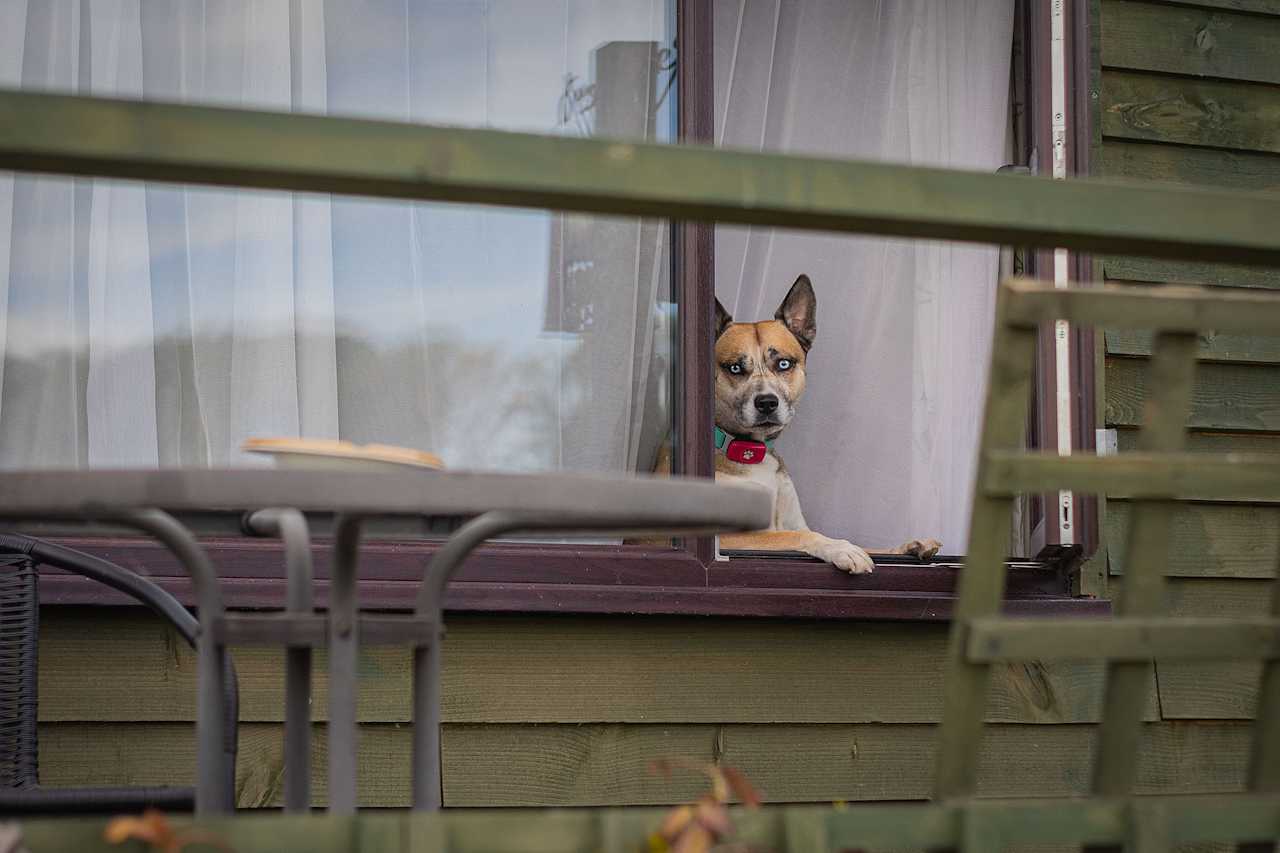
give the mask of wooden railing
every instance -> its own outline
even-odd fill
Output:
[[[960,580],[950,648],[934,804],[766,809],[740,817],[741,840],[780,849],[825,850],[862,847],[996,849],[1012,843],[1066,842],[1154,849],[1197,840],[1262,842],[1280,837],[1280,581],[1268,618],[1244,622],[1163,619],[1163,562],[1170,539],[1171,501],[1189,496],[1248,499],[1280,498],[1280,472],[1270,460],[1181,454],[1199,329],[1280,334],[1280,296],[1185,289],[1066,289],[1012,281],[1001,288],[968,562]],[[891,236],[1032,245],[1202,260],[1280,265],[1280,195],[1040,179],[662,145],[11,92],[0,92],[0,169],[705,220]],[[1106,699],[1091,797],[996,802],[973,798],[989,667],[996,661],[1054,657],[1101,658],[1107,660]],[[1056,319],[1158,329],[1141,452],[1107,459],[1027,455],[1021,449],[1037,324]],[[1248,793],[1200,797],[1132,796],[1148,659],[1244,658],[1265,660]],[[1110,622],[1015,621],[999,618],[1009,511],[1014,495],[1053,487],[1128,495],[1135,499],[1125,579]],[[235,818],[208,826],[240,849],[345,849],[529,849],[635,849],[660,818],[651,811],[597,811],[563,814]],[[83,830],[83,850],[93,849],[99,826],[29,825],[28,846],[37,851]]]

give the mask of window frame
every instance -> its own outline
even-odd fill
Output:
[[[909,558],[879,564],[874,574],[853,578],[811,558],[747,556],[717,561],[713,537],[700,537],[675,541],[670,547],[499,542],[481,547],[451,584],[445,607],[454,611],[888,619],[910,621],[946,621],[954,598],[955,572],[945,567],[917,564]],[[676,473],[710,477],[715,469],[711,444],[698,438],[712,433],[711,355],[714,294],[714,229],[710,223],[674,222],[673,285],[679,307],[673,429]],[[714,117],[713,0],[676,0],[676,45],[681,64],[677,77],[679,141],[688,144],[712,144]],[[220,574],[229,608],[280,608],[284,603],[283,546],[273,540],[217,536],[201,538]],[[361,549],[360,605],[375,609],[412,609],[422,571],[440,541],[369,540]],[[1019,563],[1010,567],[1007,589],[1009,613],[1106,613],[1107,602],[1074,596],[1068,565],[1054,570]],[[190,581],[162,545],[138,537],[52,536],[62,544],[87,550],[154,579],[186,604],[194,603]],[[44,569],[39,585],[44,604],[130,604],[116,593],[57,570]],[[318,601],[327,600],[328,542],[315,544]],[[1075,48],[1083,48],[1085,81],[1088,73],[1087,16],[1072,17]],[[1040,4],[1017,0],[1019,20],[1028,24],[1028,10]],[[1089,120],[1087,111],[1076,116],[1076,131]],[[1027,52],[1033,64],[1044,61],[1043,52]],[[1080,396],[1092,390],[1092,373]],[[1083,8],[1085,0],[1070,0],[1070,5]],[[1054,399],[1041,388],[1040,401]]]

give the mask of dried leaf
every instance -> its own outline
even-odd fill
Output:
[[[129,840],[136,840],[163,850],[175,849],[176,835],[163,814],[153,809],[148,809],[139,817],[120,817],[112,819],[104,829],[104,840],[113,845],[117,845]]]
[[[228,845],[215,835],[197,830],[176,832],[163,814],[155,809],[148,809],[139,817],[118,817],[109,821],[103,832],[104,840],[113,845],[118,845],[131,840],[139,841],[162,853],[179,853],[189,844],[201,843],[231,853]]]
[[[759,806],[762,801],[759,794],[741,772],[731,767],[722,767],[721,771],[734,795],[746,805],[753,808]]]

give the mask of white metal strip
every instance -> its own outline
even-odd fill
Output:
[[[1066,142],[1067,128],[1065,109],[1066,99],[1066,0],[1051,0],[1051,101],[1052,179],[1065,180],[1067,176]],[[1072,404],[1070,362],[1070,328],[1068,322],[1056,320],[1054,337],[1055,355],[1057,448],[1059,455],[1070,455],[1072,448]],[[1074,505],[1072,492],[1060,491],[1058,495],[1057,523],[1060,543],[1064,545],[1074,544]],[[1066,288],[1068,280],[1068,252],[1060,248],[1054,251],[1053,272],[1055,287]]]

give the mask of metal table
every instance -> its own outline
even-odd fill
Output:
[[[233,809],[225,783],[222,669],[229,644],[286,646],[285,801],[290,811],[309,807],[310,649],[329,646],[329,810],[341,814],[354,812],[356,800],[356,683],[358,642],[414,646],[413,808],[430,811],[440,807],[439,689],[443,591],[466,557],[485,540],[504,533],[531,532],[685,535],[761,529],[769,525],[773,499],[763,488],[683,478],[469,473],[422,470],[381,473],[254,469],[248,470],[48,471],[0,473],[0,519],[109,521],[143,531],[165,544],[191,575],[199,611],[196,806],[204,815]],[[250,533],[283,539],[287,576],[287,610],[281,614],[226,614],[216,570],[191,531],[170,513],[237,513]],[[387,517],[421,517],[454,531],[426,567],[413,616],[359,615],[355,596],[361,524],[368,519]],[[333,517],[334,538],[328,616],[314,614],[309,515]]]

